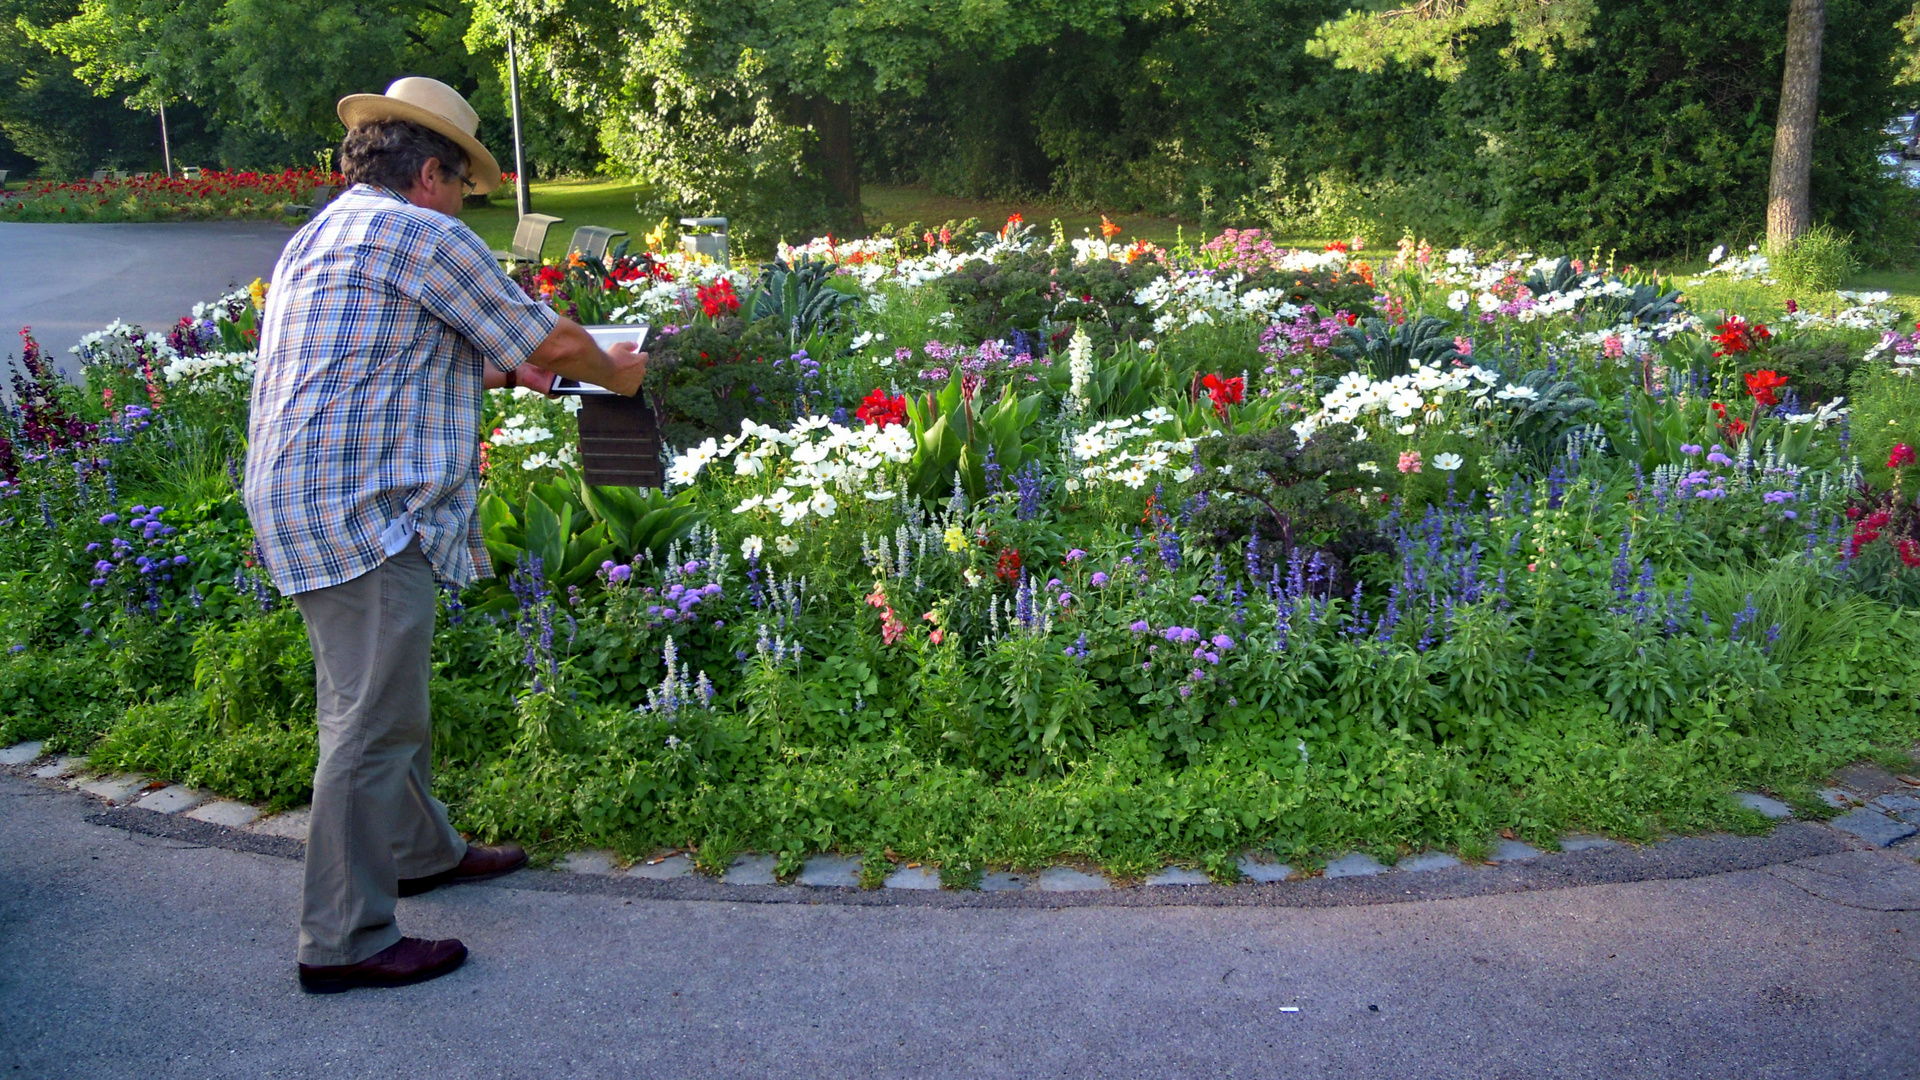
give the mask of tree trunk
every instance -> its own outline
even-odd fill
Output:
[[[852,128],[851,108],[848,104],[816,97],[790,99],[787,111],[789,122],[811,126],[815,135],[814,147],[808,156],[810,164],[817,168],[826,182],[831,203],[850,228],[864,232],[864,220],[862,215],[860,174]]]
[[[1791,242],[1811,228],[1810,180],[1816,124],[1821,57],[1826,16],[1824,0],[1791,0],[1782,90],[1773,151],[1767,219],[1769,247]]]

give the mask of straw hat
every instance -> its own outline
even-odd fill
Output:
[[[451,139],[466,152],[475,194],[489,193],[499,187],[502,179],[501,170],[495,158],[475,137],[479,120],[477,114],[460,93],[440,81],[425,77],[406,77],[393,82],[384,94],[356,94],[345,97],[338,104],[337,113],[348,129],[380,120],[401,120],[417,124]]]

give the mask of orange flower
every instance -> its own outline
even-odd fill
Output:
[[[1120,226],[1112,222],[1104,215],[1101,216],[1101,232],[1103,236],[1110,239],[1118,234],[1122,231]]]

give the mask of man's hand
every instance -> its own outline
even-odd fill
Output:
[[[631,396],[637,393],[643,382],[648,356],[631,343],[617,343],[610,351],[603,351],[593,339],[579,324],[563,318],[526,362],[568,378],[601,386],[619,394]]]
[[[638,393],[643,382],[649,357],[647,353],[640,352],[635,342],[617,342],[607,351],[607,355],[619,372],[619,378],[615,381],[598,383],[615,392],[630,397]]]

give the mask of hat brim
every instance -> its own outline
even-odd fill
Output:
[[[444,116],[400,100],[380,94],[356,94],[341,99],[337,108],[338,115],[349,130],[359,125],[382,120],[399,120],[417,124],[453,140],[466,153],[474,194],[487,194],[497,189],[502,183],[501,169],[496,159],[476,138],[460,129]]]

